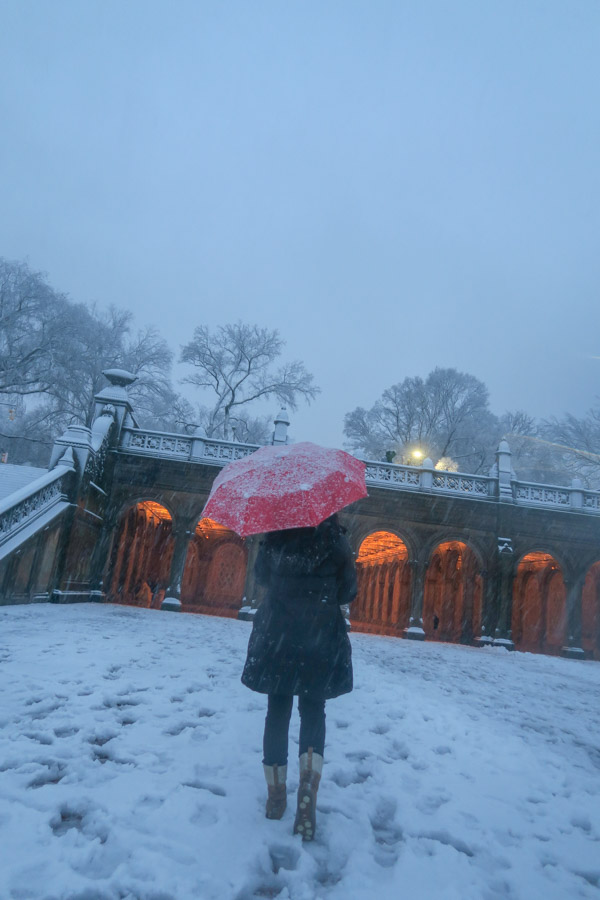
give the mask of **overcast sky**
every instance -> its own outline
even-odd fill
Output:
[[[385,388],[408,375],[425,375],[437,365],[457,367],[482,379],[489,387],[493,412],[522,408],[535,415],[583,413],[600,390],[600,245],[600,4],[595,0],[509,0],[282,2],[207,0],[0,0],[0,256],[27,260],[74,299],[129,307],[140,324],[155,324],[176,350],[199,324],[213,326],[240,319],[280,329],[288,357],[303,359],[323,390],[317,402],[293,415],[293,437],[341,445],[343,414],[358,405],[370,406]]]

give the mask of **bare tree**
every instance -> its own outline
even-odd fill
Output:
[[[0,264],[0,307],[3,311],[5,327],[0,333],[0,391],[7,399],[0,406],[0,447],[8,452],[11,460],[45,464],[54,438],[73,420],[90,424],[93,410],[93,396],[107,383],[102,373],[106,368],[125,368],[138,376],[129,393],[140,424],[180,431],[183,423],[193,418],[191,405],[173,389],[170,378],[173,354],[158,332],[149,326],[133,333],[131,313],[112,307],[105,311],[74,302],[52,290],[41,277],[22,264]],[[15,415],[8,416],[9,404]]]
[[[452,368],[437,368],[425,378],[409,377],[385,390],[379,400],[369,410],[359,407],[346,415],[344,427],[349,447],[373,458],[388,458],[405,459],[415,447],[433,458],[451,457],[458,462],[460,468],[467,471],[479,471],[490,462],[490,449],[497,421],[488,408],[488,391],[484,384],[475,377]]]
[[[53,354],[60,341],[60,331],[57,327],[57,319],[68,305],[66,298],[52,290],[41,273],[32,271],[26,263],[11,261],[0,258],[0,395],[23,396],[39,393],[51,384],[51,362]]]
[[[196,327],[192,340],[182,348],[181,361],[189,364],[195,368],[183,381],[212,392],[214,402],[202,408],[206,435],[230,439],[233,435],[233,427],[239,423],[249,423],[247,406],[255,401],[274,397],[292,409],[296,409],[300,398],[310,402],[319,392],[303,363],[296,361],[285,363],[276,368],[275,364],[281,355],[284,344],[277,331],[239,322],[235,324],[220,326],[212,333],[204,326]]]
[[[581,418],[568,414],[561,419],[554,418],[542,421],[540,431],[544,438],[553,448],[555,453],[560,459],[562,468],[571,476],[582,478],[589,487],[595,489],[600,488],[600,403],[592,408]]]

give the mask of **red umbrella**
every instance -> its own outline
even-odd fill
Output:
[[[367,495],[365,480],[365,464],[344,451],[324,448],[309,442],[302,442],[297,444],[264,446],[247,457],[228,464],[215,480],[202,516],[210,518],[243,536],[270,531],[315,526],[334,513],[351,503]]]

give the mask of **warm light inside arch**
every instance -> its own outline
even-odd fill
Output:
[[[537,571],[547,568],[554,570],[560,569],[558,562],[551,554],[539,551],[534,551],[523,556],[519,564],[519,569],[524,568]]]
[[[357,563],[369,564],[376,563],[383,563],[394,560],[402,560],[408,558],[408,551],[406,546],[402,540],[396,535],[392,533],[383,531],[379,531],[371,534],[364,539],[360,547],[357,559]]]
[[[195,530],[195,534],[199,537],[204,538],[209,540],[235,533],[226,527],[217,523],[209,518],[201,518],[197,524]]]
[[[137,509],[143,512],[150,521],[156,524],[160,524],[162,522],[168,522],[172,521],[172,517],[168,510],[165,507],[158,503],[153,501],[144,501],[137,504]]]

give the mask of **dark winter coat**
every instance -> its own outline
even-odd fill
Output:
[[[351,548],[336,518],[332,517],[316,528],[295,529],[268,534],[260,546],[255,568],[255,578],[266,587],[266,595],[255,616],[241,682],[253,690],[263,693],[306,695],[316,698],[328,699],[351,691],[353,686],[351,647],[340,605],[351,603],[357,592],[356,572]]]

